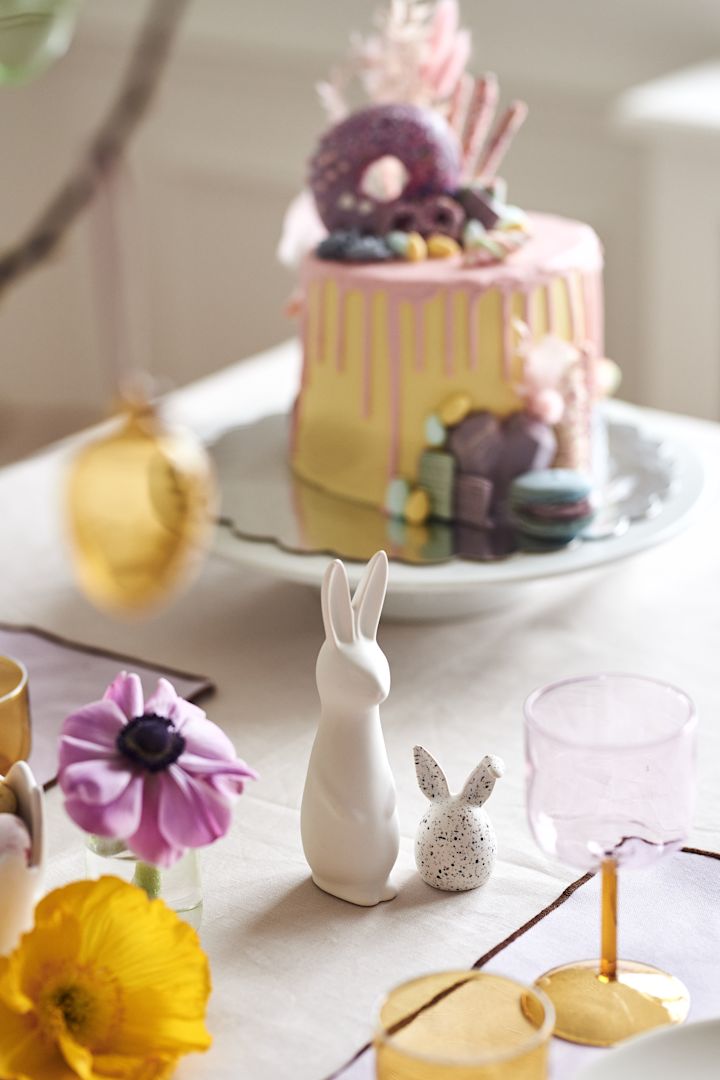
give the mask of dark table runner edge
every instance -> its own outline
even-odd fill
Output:
[[[595,872],[588,872],[573,882],[562,891],[557,898],[498,944],[489,950],[473,963],[469,970],[476,970],[482,968],[506,948],[517,940],[564,903],[580,888],[595,876]],[[372,1043],[368,1042],[364,1045],[338,1069],[324,1079],[326,1080],[336,1080],[356,1061],[372,1047]],[[680,850],[684,853],[720,860],[720,853],[692,847],[684,847]]]
[[[215,683],[206,676],[189,672],[163,664],[139,658],[97,646],[81,643],[35,626],[25,624],[21,625],[0,621],[0,629],[12,633],[32,634],[49,642],[74,651],[105,659],[114,660],[128,666],[136,664],[146,668],[153,668],[165,674],[200,683],[200,686],[187,699],[194,702],[217,691]],[[55,787],[57,783],[56,775],[42,785],[45,793]]]
[[[32,625],[7,623],[0,621],[0,630],[11,632],[33,634],[50,642],[75,651],[111,660],[153,668],[170,675],[198,682],[202,685],[192,695],[193,701],[201,696],[215,691],[217,686],[206,676],[182,670],[149,660],[140,658],[98,646],[82,643]]]

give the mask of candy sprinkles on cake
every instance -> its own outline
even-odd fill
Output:
[[[476,78],[464,69],[470,54],[470,34],[459,27],[458,7],[454,0],[444,0],[436,5],[400,1],[376,16],[378,34],[355,41],[354,65],[335,71],[332,83],[321,85],[321,97],[335,123],[322,139],[310,166],[310,182],[320,216],[330,235],[316,250],[320,257],[353,262],[454,257],[463,252],[467,265],[481,265],[502,260],[528,240],[528,216],[506,202],[506,186],[496,173],[528,113],[525,102],[512,102],[493,129],[499,102],[499,85],[493,73]],[[375,105],[350,113],[343,90],[354,73]],[[367,243],[366,236],[373,236],[378,243]]]
[[[492,73],[475,77],[466,70],[472,42],[460,24],[456,0],[425,3],[394,0],[376,16],[376,33],[354,40],[351,60],[318,89],[330,122],[309,160],[308,190],[289,211],[280,254],[300,267],[300,290],[294,297],[304,352],[302,382],[294,410],[290,458],[296,476],[331,494],[382,510],[392,522],[392,538],[401,527],[413,532],[413,548],[437,545],[437,526],[449,529],[449,553],[505,555],[523,536],[508,505],[511,483],[527,472],[558,467],[593,476],[595,403],[617,379],[617,369],[603,358],[602,247],[592,228],[582,223],[526,211],[511,204],[499,170],[528,111],[524,102],[514,101],[501,110],[499,84]],[[580,529],[551,529],[556,546],[573,541]],[[358,81],[368,101],[357,109],[349,106],[352,83]],[[487,544],[476,535],[495,531],[503,542]]]

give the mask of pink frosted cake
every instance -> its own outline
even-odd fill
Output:
[[[519,474],[552,466],[591,469],[593,404],[608,369],[597,366],[603,350],[602,248],[594,231],[584,223],[523,211],[509,204],[497,170],[527,110],[521,102],[511,104],[492,131],[498,91],[494,76],[474,79],[464,72],[470,42],[458,25],[455,0],[443,0],[419,14],[416,5],[395,4],[382,19],[378,34],[361,45],[358,64],[374,104],[342,116],[345,104],[338,86],[324,86],[323,95],[339,119],[322,137],[309,165],[318,241],[300,267],[303,374],[293,418],[291,461],[295,474],[312,485],[417,525],[427,519],[462,522],[482,529],[501,518],[509,484]]]

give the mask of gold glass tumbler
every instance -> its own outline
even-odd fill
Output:
[[[374,1040],[378,1080],[546,1080],[548,1073],[548,1046],[555,1020],[554,1008],[542,991],[527,987],[503,976],[476,971],[450,971],[423,976],[401,985],[392,991],[381,1004],[379,1024]]]
[[[28,674],[24,664],[17,660],[0,655],[0,774],[6,774],[11,765],[20,760],[27,760],[30,752],[30,719],[28,689]]]

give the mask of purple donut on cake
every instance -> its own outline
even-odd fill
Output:
[[[404,167],[409,178],[396,202],[452,192],[457,188],[460,174],[460,147],[457,137],[438,113],[409,104],[375,105],[359,110],[329,130],[322,138],[310,162],[309,179],[319,215],[328,230],[355,229],[362,231],[376,231],[381,216],[385,218],[390,202],[376,199],[363,191],[363,177],[371,165],[386,157],[396,158]]]

